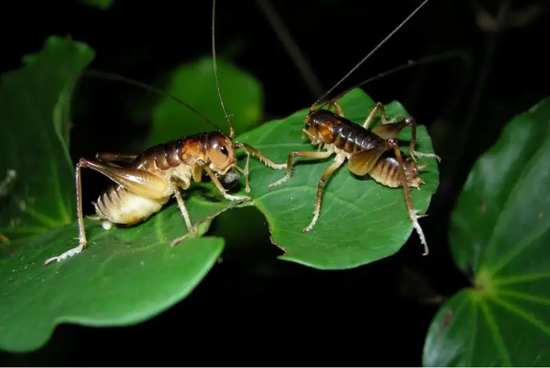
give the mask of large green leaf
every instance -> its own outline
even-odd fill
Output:
[[[11,226],[13,217],[28,214],[28,223],[20,223],[24,230],[29,230],[33,220],[43,225],[35,236],[16,239],[0,246],[0,348],[12,351],[26,351],[36,349],[46,342],[57,324],[67,322],[96,326],[133,324],[154,316],[185,297],[200,281],[212,266],[222,250],[224,241],[214,238],[185,241],[174,248],[167,246],[170,241],[186,233],[187,229],[177,206],[172,204],[142,224],[127,229],[117,228],[105,232],[97,221],[85,220],[89,246],[78,256],[45,266],[44,261],[77,245],[77,227],[70,214],[74,213],[74,175],[62,133],[63,123],[56,120],[67,116],[67,109],[58,105],[66,102],[79,72],[91,61],[94,52],[88,46],[52,36],[41,52],[25,57],[26,65],[23,69],[3,75],[0,97],[3,136],[8,137],[2,147],[2,170],[9,173],[1,183],[2,205],[2,233],[10,235],[14,233]],[[184,193],[193,224],[204,220],[198,235],[204,234],[214,216],[228,209],[231,204],[205,184]],[[32,197],[34,201],[23,206],[20,199],[30,201]],[[26,212],[18,213],[20,207],[25,207]]]
[[[453,214],[450,241],[454,259],[463,271],[474,275],[474,287],[460,291],[443,305],[431,323],[424,349],[423,365],[429,366],[550,366],[550,260],[548,246],[550,242],[550,123],[550,97],[513,119],[504,130],[498,142],[476,162],[465,185]]]
[[[217,93],[212,64],[212,58],[206,57],[180,67],[172,74],[167,92],[189,104],[204,115],[224,132],[228,133],[228,123],[224,116]],[[249,130],[261,122],[262,96],[262,90],[260,84],[250,75],[241,71],[234,66],[222,60],[218,60],[218,73],[225,104],[236,132],[241,133]],[[195,133],[214,129],[193,112],[169,99],[163,97],[153,109],[153,121],[150,138],[150,144],[153,145]]]
[[[344,269],[366,264],[389,256],[397,252],[411,235],[412,226],[408,218],[402,189],[384,187],[370,179],[363,180],[352,175],[345,165],[325,184],[321,214],[318,222],[310,232],[305,234],[301,231],[311,220],[318,182],[323,172],[333,160],[329,159],[311,164],[299,163],[295,165],[292,178],[285,183],[268,190],[267,186],[284,176],[284,171],[268,169],[256,160],[250,160],[250,183],[255,205],[266,215],[272,235],[272,241],[287,251],[281,258],[321,269]],[[284,119],[267,123],[252,131],[241,135],[237,139],[251,144],[277,163],[285,162],[289,153],[294,150],[315,150],[313,146],[300,138],[308,110],[304,109]],[[438,184],[438,166],[435,158],[419,159],[430,165],[421,176],[425,182],[419,191],[411,191],[416,209],[427,209]],[[348,119],[362,123],[375,104],[360,88],[346,95],[340,102]],[[419,126],[417,151],[433,152],[431,141],[424,126]],[[385,107],[390,118],[399,114],[406,115],[405,109],[396,101]],[[410,139],[410,127],[402,132],[400,139],[406,140]],[[403,149],[406,153],[408,146],[403,145]],[[423,249],[417,249],[420,255]]]
[[[94,56],[94,51],[84,44],[57,37],[49,37],[41,53],[25,57],[25,67],[2,75],[0,90],[0,136],[4,137],[0,150],[0,173],[2,177],[10,173],[13,178],[9,188],[0,194],[0,232],[12,239],[25,235],[40,233],[61,225],[69,223],[73,217],[74,192],[73,169],[64,140],[67,114],[63,113],[67,93],[79,72],[89,64]]]
[[[177,206],[171,206],[141,225],[130,229],[114,228],[105,232],[100,224],[91,220],[86,221],[89,246],[80,254],[66,260],[45,266],[44,260],[77,245],[75,238],[78,232],[75,224],[65,225],[28,240],[22,239],[5,248],[0,258],[0,348],[14,352],[23,352],[38,349],[48,340],[56,325],[62,323],[74,323],[91,326],[119,326],[135,324],[155,316],[186,297],[199,283],[215,263],[223,248],[223,239],[206,237],[197,239],[190,239],[173,247],[169,246],[169,241],[187,232]],[[197,216],[196,203],[190,201],[190,212]],[[201,233],[207,230],[202,226]]]

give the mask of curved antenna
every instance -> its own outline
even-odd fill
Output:
[[[458,57],[462,58],[466,61],[468,59],[464,51],[460,50],[451,50],[453,51],[448,51],[438,54],[425,57],[415,60],[410,60],[405,64],[395,67],[389,70],[383,72],[375,76],[365,80],[355,85],[331,99],[319,105],[319,108],[336,100],[337,100],[354,89],[366,84],[398,72],[404,70],[417,66],[453,58]]]
[[[152,86],[142,82],[123,76],[116,74],[105,72],[88,69],[83,71],[82,74],[85,75],[97,77],[110,80],[117,81],[132,85],[149,91],[170,99],[186,107],[199,116],[203,120],[209,124],[216,130],[222,132],[215,124],[194,108],[180,99],[164,91]]]
[[[321,101],[328,95],[338,86],[344,81],[381,47],[381,46],[385,44],[389,38],[390,38],[398,31],[419,11],[429,0],[424,0],[407,18],[403,21],[387,36],[366,56],[357,64],[339,81],[313,104],[310,109],[310,112],[314,110],[316,105]]]
[[[215,18],[216,0],[213,0],[212,21],[212,45],[213,67],[216,84],[218,95],[224,114],[229,126],[231,140],[235,139],[235,132],[232,124],[226,109],[222,96],[218,78],[216,57],[215,38]]]

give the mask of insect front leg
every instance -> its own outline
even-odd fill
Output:
[[[153,199],[160,199],[164,197],[168,188],[168,183],[162,178],[145,171],[131,168],[122,168],[114,167],[94,161],[82,158],[77,162],[75,172],[76,192],[77,220],[79,232],[79,245],[65,252],[58,256],[50,258],[44,262],[46,265],[55,261],[60,261],[77,254],[87,247],[87,242],[83,219],[82,202],[81,169],[86,168],[96,171],[108,177],[118,184],[140,196]]]
[[[395,154],[397,160],[399,164],[398,168],[404,193],[405,200],[407,205],[409,218],[414,228],[418,234],[420,238],[420,240],[424,247],[424,251],[423,255],[428,255],[429,251],[427,243],[422,229],[417,218],[426,216],[427,215],[418,216],[417,210],[415,210],[412,202],[409,185],[408,185],[404,169],[404,165],[402,155],[396,139],[395,138],[391,138],[386,141],[388,147],[392,148]]]
[[[249,164],[251,153],[245,149],[246,157],[245,169],[241,169],[239,166],[235,165],[235,168],[245,176],[245,191],[249,194],[251,190],[249,184]]]
[[[275,186],[279,185],[285,182],[290,178],[292,174],[293,162],[293,157],[301,157],[317,159],[322,159],[330,157],[334,153],[330,151],[321,151],[323,152],[315,151],[292,151],[289,155],[287,160],[286,167],[286,175],[281,179],[269,185],[268,190]]]
[[[334,162],[326,169],[321,178],[318,184],[314,209],[314,214],[313,218],[311,222],[307,227],[302,230],[304,233],[310,231],[318,220],[320,213],[321,202],[322,196],[322,189],[324,184],[331,174],[332,175],[345,161],[346,157],[345,153],[339,153],[336,157]]]
[[[198,165],[199,165],[205,170],[207,174],[215,185],[219,192],[228,200],[242,202],[242,201],[251,200],[251,198],[247,196],[234,196],[229,194],[228,195],[226,190],[220,182],[212,170],[204,163],[199,161]]]

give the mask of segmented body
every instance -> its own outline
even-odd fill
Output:
[[[138,194],[131,191],[118,184],[111,185],[102,193],[94,204],[97,214],[102,220],[106,220],[112,223],[131,225],[142,222],[160,210],[169,200],[174,193],[175,188],[171,178],[177,178],[179,186],[183,189],[189,189],[193,176],[193,170],[198,171],[197,175],[201,175],[200,168],[197,164],[199,160],[207,164],[211,163],[207,153],[208,148],[212,143],[225,138],[217,132],[195,134],[185,138],[151,147],[140,154],[128,166],[141,171],[147,171],[148,175],[162,178],[166,183],[166,189],[161,196],[148,197],[142,193]],[[200,180],[200,176],[195,178]]]
[[[375,133],[347,119],[337,115],[328,110],[317,110],[310,114],[306,122],[305,131],[314,146],[323,145],[325,149],[337,153],[344,152],[348,160],[348,165],[352,172],[361,171],[360,166],[369,166],[368,173],[374,180],[386,186],[394,188],[402,186],[399,174],[399,164],[393,151],[387,150],[377,157],[374,163],[367,159],[352,161],[361,152],[377,149],[386,145],[386,141]],[[419,173],[414,161],[407,155],[402,153],[405,173],[409,186],[416,188],[424,182],[418,175]]]

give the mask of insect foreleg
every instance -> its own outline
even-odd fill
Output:
[[[319,217],[321,204],[322,194],[322,189],[324,184],[331,174],[332,175],[345,161],[346,157],[345,153],[339,153],[336,157],[334,162],[326,169],[321,178],[318,184],[317,192],[316,197],[314,209],[314,215],[312,220],[310,224],[305,228],[303,230],[304,233],[310,231],[313,227],[317,221]]]
[[[424,255],[428,255],[429,251],[427,243],[422,229],[418,221],[418,217],[425,217],[423,216],[418,216],[417,212],[414,208],[411,197],[409,185],[408,185],[404,169],[404,165],[400,149],[397,142],[397,139],[391,138],[386,141],[388,147],[393,149],[397,160],[399,164],[398,168],[405,199],[408,210],[408,214],[414,228],[418,234],[422,243],[424,247]]]
[[[330,151],[321,151],[323,152],[315,151],[292,151],[289,155],[287,160],[286,167],[286,175],[281,179],[269,185],[268,190],[275,186],[279,185],[287,181],[292,176],[293,160],[291,160],[295,157],[301,157],[317,159],[322,159],[330,157],[334,153]]]
[[[246,155],[246,159],[245,168],[243,169],[236,165],[235,164],[235,168],[245,176],[245,191],[250,194],[249,177],[249,163],[251,154],[249,151],[245,150]]]
[[[199,161],[199,165],[205,170],[207,174],[215,185],[218,190],[224,197],[225,198],[232,201],[239,201],[251,200],[251,198],[246,196],[234,196],[229,194],[228,195],[226,190],[213,172],[205,163]]]
[[[256,157],[267,166],[273,169],[279,170],[284,169],[285,169],[287,165],[285,164],[276,164],[264,155],[259,151],[251,146],[245,143],[241,142],[235,142],[235,147],[240,148]]]

